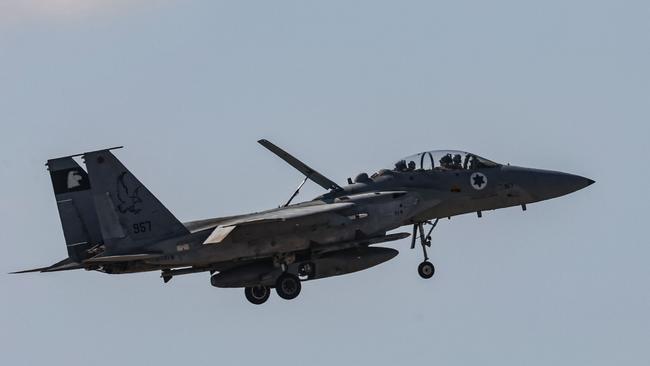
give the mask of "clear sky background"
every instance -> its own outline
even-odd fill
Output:
[[[358,274],[305,283],[299,299],[286,302],[275,295],[261,308],[247,303],[240,289],[213,289],[206,274],[181,276],[164,285],[158,273],[115,275],[78,271],[50,274],[0,275],[0,362],[4,365],[235,364],[386,365],[425,363],[444,365],[648,365],[650,361],[650,243],[648,237],[650,62],[650,4],[646,1],[326,1],[165,1],[5,0],[0,3],[0,231],[1,273],[52,264],[67,255],[45,162],[48,158],[117,145],[127,146],[116,154],[181,221],[273,208],[287,199],[302,177],[255,142],[259,138],[269,138],[341,184],[358,173],[391,166],[400,157],[424,150],[450,148],[469,150],[499,162],[570,172],[595,179],[597,184],[569,196],[529,206],[527,213],[514,208],[440,221],[431,253],[438,272],[429,282],[417,277],[420,250],[409,251],[409,239],[390,244],[401,251],[396,259]],[[298,198],[309,199],[323,191],[310,182]]]

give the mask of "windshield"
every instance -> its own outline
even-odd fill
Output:
[[[499,164],[471,153],[461,151],[449,150],[435,150],[412,155],[399,160],[394,166],[395,171],[433,170],[473,170],[487,168],[497,167]]]

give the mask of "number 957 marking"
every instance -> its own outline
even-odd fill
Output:
[[[133,233],[135,234],[139,234],[149,232],[151,231],[151,222],[149,221],[146,221],[142,222],[133,224]]]

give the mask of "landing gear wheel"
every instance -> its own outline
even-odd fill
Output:
[[[433,264],[427,261],[423,261],[418,267],[418,272],[420,276],[424,279],[428,279],[432,277],[433,276],[435,272],[435,268]]]
[[[288,273],[284,273],[279,276],[276,282],[276,291],[279,296],[284,299],[289,300],[296,298],[299,294],[301,290],[301,283],[299,278],[294,275]]]
[[[262,285],[251,287],[245,287],[245,295],[248,301],[254,304],[259,305],[265,303],[268,299],[270,295],[270,288]]]

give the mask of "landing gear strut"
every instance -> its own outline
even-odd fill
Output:
[[[425,279],[429,279],[433,276],[435,272],[435,268],[433,264],[428,261],[429,259],[427,251],[427,247],[431,247],[431,237],[430,235],[440,219],[436,219],[433,223],[429,221],[417,223],[413,225],[413,231],[412,238],[411,249],[415,249],[416,239],[419,236],[423,252],[424,260],[418,267],[418,272],[421,277]],[[432,226],[431,227],[426,235],[425,234],[424,224],[428,224]]]

